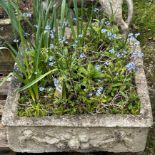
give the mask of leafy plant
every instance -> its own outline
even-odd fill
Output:
[[[18,91],[22,94],[19,100],[18,115],[23,116],[36,116],[72,114],[101,113],[107,113],[138,114],[140,109],[140,102],[136,92],[136,88],[134,82],[134,72],[135,66],[133,62],[129,62],[132,55],[123,35],[119,34],[119,28],[102,15],[101,11],[94,11],[96,5],[91,6],[88,10],[84,8],[81,2],[81,8],[78,7],[76,0],[73,1],[74,7],[74,17],[70,15],[70,8],[69,8],[66,0],[63,0],[59,8],[52,7],[54,1],[49,2],[49,7],[45,10],[41,9],[41,0],[34,0],[33,17],[30,21],[27,17],[24,17],[31,29],[31,33],[25,36],[25,32],[21,22],[23,18],[18,6],[13,3],[8,4],[15,8],[13,10],[17,10],[17,14],[12,21],[18,23],[16,28],[19,34],[21,43],[17,50],[10,45],[8,45],[15,55],[16,65],[13,75],[21,82],[22,86]],[[8,6],[3,6],[8,10]],[[134,36],[130,35],[130,39]],[[62,12],[57,15],[57,12]],[[13,15],[14,11],[11,12]]]

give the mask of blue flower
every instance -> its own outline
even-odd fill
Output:
[[[107,25],[110,25],[110,22],[109,21],[105,21],[106,26]]]
[[[141,45],[140,44],[140,42],[139,41],[135,41],[134,45],[137,46]]]
[[[99,11],[99,9],[98,8],[94,8],[94,10],[93,10],[95,13]]]
[[[99,25],[103,25],[105,22],[106,21],[103,20],[99,21]]]
[[[127,64],[126,67],[128,71],[130,71],[135,70],[136,66],[133,62],[131,62]]]
[[[100,96],[101,95],[103,91],[103,87],[99,87],[96,92],[96,96]]]
[[[53,66],[55,62],[49,62],[48,66],[49,64],[49,66]]]
[[[51,30],[51,29],[50,25],[46,25],[45,28],[45,30]]]
[[[67,26],[68,22],[66,21],[64,21],[62,26],[65,27]]]
[[[52,57],[51,55],[49,58],[49,61],[53,61],[54,59],[53,55]]]
[[[136,39],[140,34],[141,33],[136,33],[135,35]]]
[[[100,70],[101,68],[101,66],[99,65],[95,65],[96,70]]]
[[[143,53],[140,51],[135,51],[132,53],[132,57],[136,58],[140,58],[144,57],[144,53]]]
[[[120,53],[116,53],[116,57],[121,58],[121,54]]]
[[[18,39],[14,39],[13,41],[14,43],[18,43],[20,41]]]
[[[35,29],[36,28],[40,27],[38,25],[34,25]]]
[[[48,87],[48,92],[51,92],[52,90],[51,86],[49,89]]]
[[[116,52],[115,51],[114,48],[113,48],[108,51],[112,54]]]
[[[129,41],[136,42],[137,41],[135,37],[134,36],[130,36],[132,37],[129,37]]]
[[[66,40],[66,38],[65,37],[61,37],[60,39],[59,37],[59,42],[63,44]]]
[[[57,87],[59,83],[59,80],[57,78],[53,78],[53,80],[55,87]]]
[[[54,39],[54,33],[52,31],[50,34],[51,39]]]
[[[83,36],[83,34],[79,34],[78,37],[78,38],[82,38]]]
[[[104,64],[108,66],[109,64],[110,66],[110,62],[108,61],[107,60]]]
[[[101,29],[101,33],[103,33],[107,32],[107,29],[103,29],[105,28]]]
[[[81,53],[79,57],[80,59],[81,57],[81,59],[86,57],[87,56],[83,53]]]
[[[50,25],[46,25],[45,28],[45,33],[49,33],[51,29]]]
[[[39,91],[42,92],[46,89],[43,87],[39,87]]]
[[[117,37],[116,33],[115,35],[114,33],[112,36],[113,39],[116,39]]]
[[[26,32],[24,34],[25,37],[28,37],[30,34]]]
[[[53,49],[55,47],[54,44],[50,44],[50,48]]]
[[[124,53],[122,54],[126,54],[129,53],[125,50],[121,51]]]
[[[28,12],[26,12],[22,14],[22,17],[32,17],[32,13]]]
[[[73,21],[76,22],[77,20],[76,16],[75,18],[74,16]]]
[[[129,37],[133,37],[135,35],[133,33],[129,33],[128,36]]]
[[[88,97],[92,97],[93,95],[93,93],[89,93],[88,96]]]

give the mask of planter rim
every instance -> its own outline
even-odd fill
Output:
[[[16,115],[17,106],[19,94],[18,93],[14,93],[15,88],[19,87],[20,83],[14,78],[12,80],[5,106],[3,114],[2,121],[3,125],[10,126],[26,126],[24,127],[31,126],[56,126],[77,127],[132,127],[136,128],[143,127],[145,128],[150,127],[153,125],[153,120],[151,107],[149,95],[146,78],[143,66],[143,59],[139,57],[139,58],[134,59],[135,65],[136,63],[135,82],[136,82],[137,90],[141,103],[141,108],[140,113],[139,115],[117,114],[104,114],[86,115],[70,116],[66,115],[62,116],[56,116],[34,117],[20,117]],[[136,40],[130,42],[131,50],[136,51],[141,51],[141,49],[139,45],[135,47],[134,43],[135,45]]]

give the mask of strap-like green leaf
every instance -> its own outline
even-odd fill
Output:
[[[40,76],[34,80],[23,87],[18,89],[17,92],[20,92],[25,90],[29,88],[44,78],[48,75],[56,71],[58,69],[53,69],[55,70],[52,70],[46,73],[45,74]]]

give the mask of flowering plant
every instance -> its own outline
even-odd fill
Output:
[[[27,21],[31,29],[32,34],[25,32],[21,24],[20,17],[20,10],[18,9],[18,5],[10,5],[11,7],[15,7],[19,16],[14,16],[13,22],[18,24],[14,25],[20,36],[21,46],[16,49],[9,45],[9,47],[15,54],[16,67],[13,73],[16,78],[22,83],[21,87],[17,91],[21,94],[20,96],[18,110],[18,115],[23,116],[39,116],[71,114],[84,114],[107,113],[138,114],[140,109],[140,103],[134,82],[134,75],[135,65],[129,58],[137,56],[136,51],[131,53],[130,47],[126,44],[127,40],[119,32],[118,27],[101,15],[100,10],[96,11],[95,6],[92,6],[90,15],[86,14],[88,10],[82,7],[78,9],[76,0],[74,0],[74,5],[75,17],[70,16],[70,11],[65,0],[62,1],[61,8],[61,12],[60,16],[57,16],[58,9],[54,8],[51,1],[47,10],[41,10],[41,0],[33,0],[33,18],[31,22],[26,18],[32,15],[27,13],[22,15]],[[134,36],[130,34],[129,38],[133,40]]]

